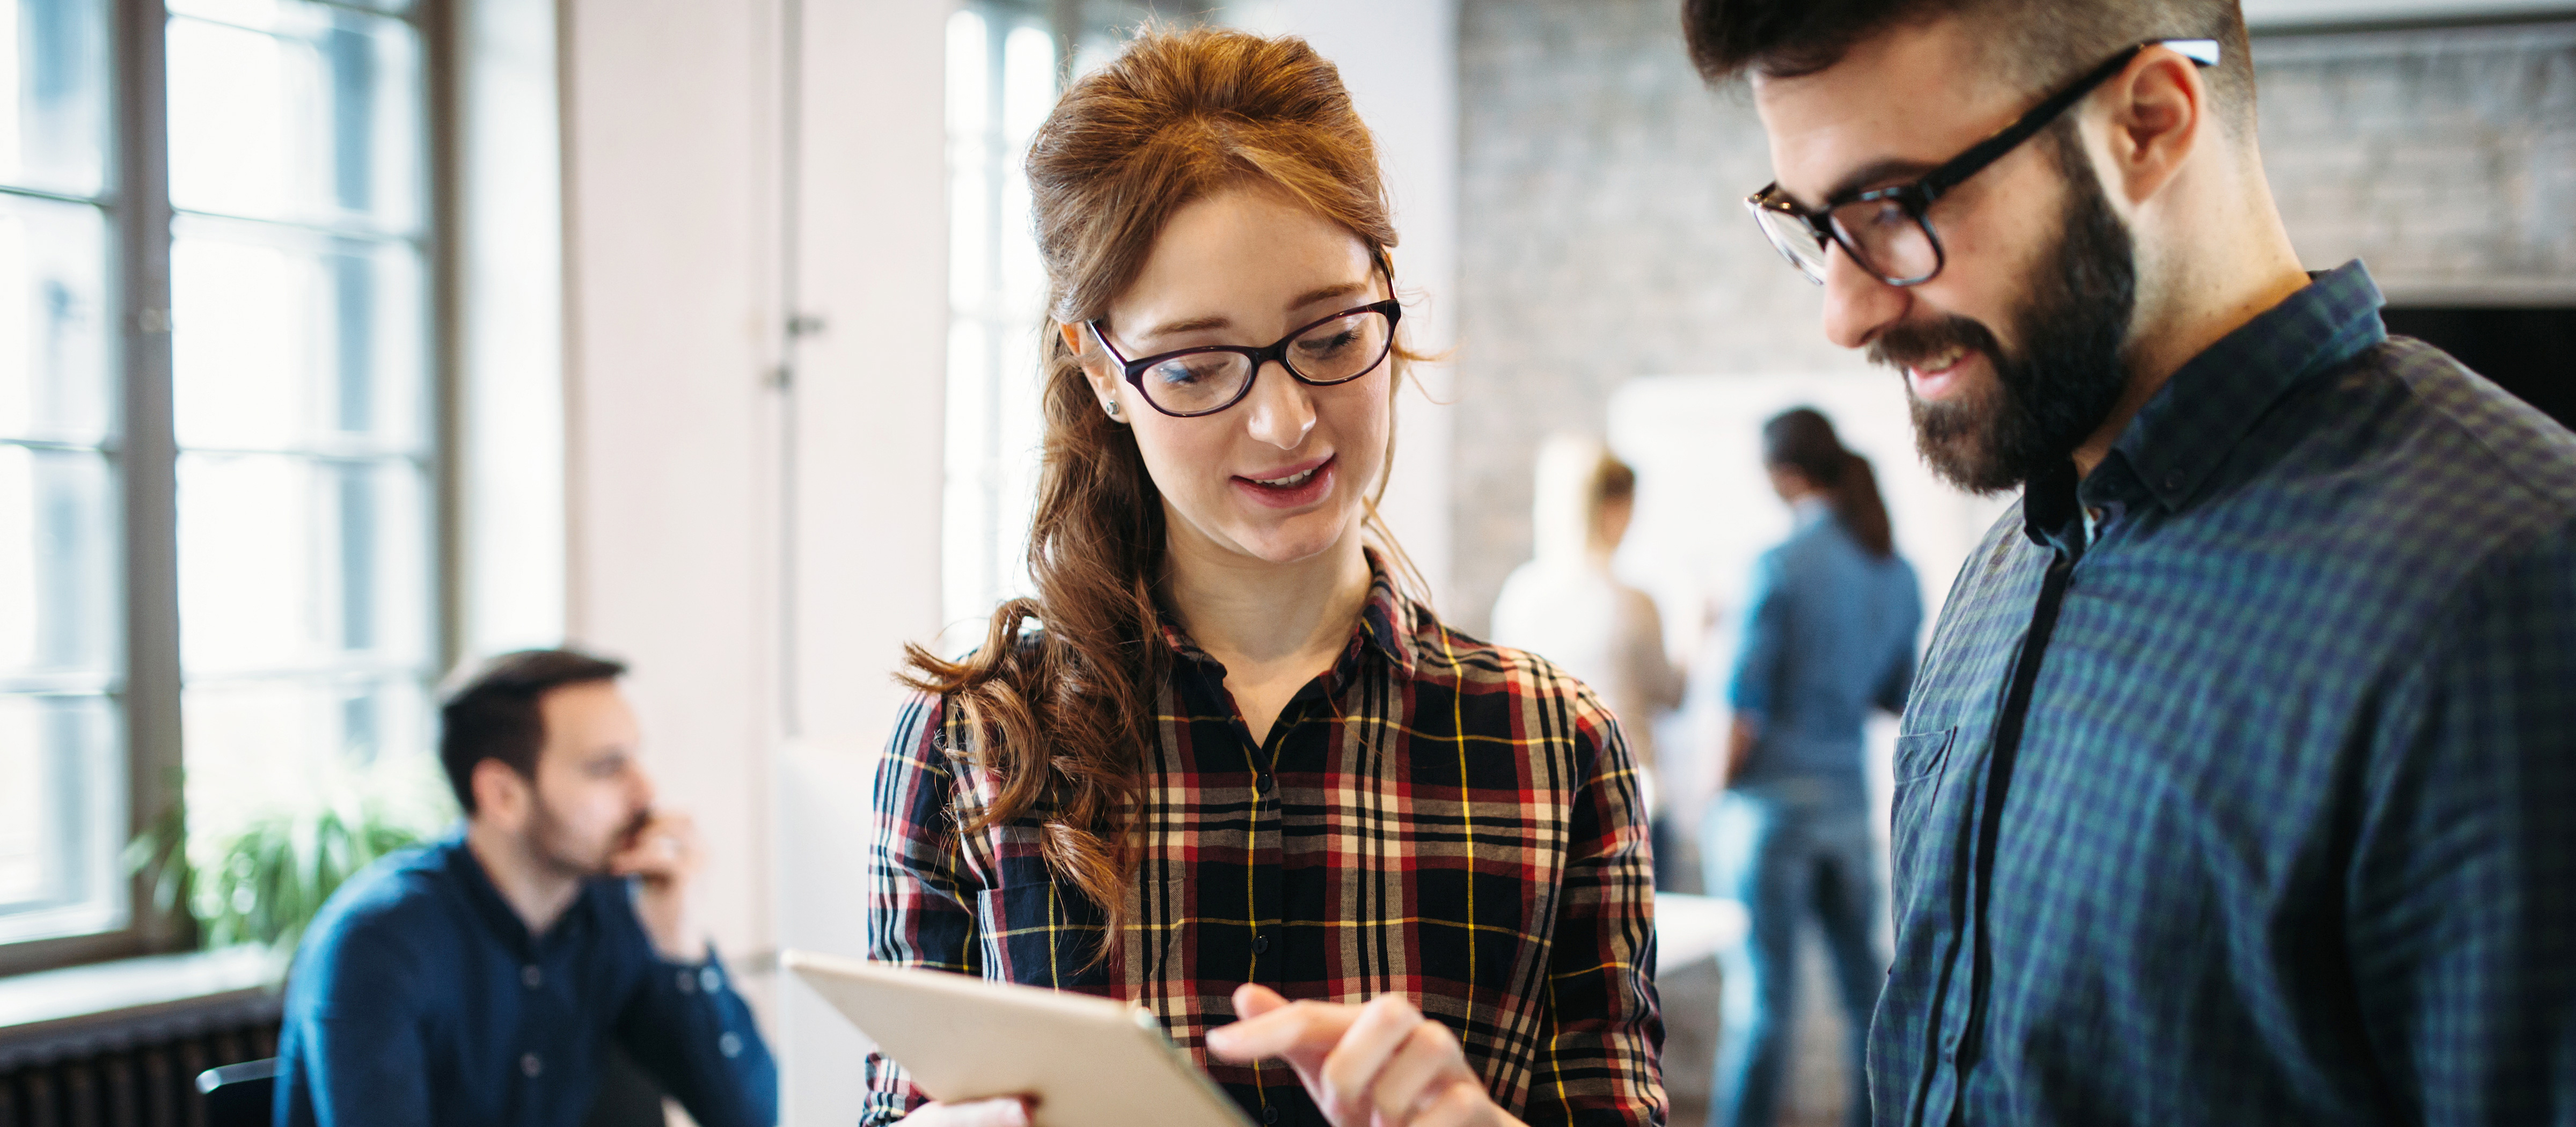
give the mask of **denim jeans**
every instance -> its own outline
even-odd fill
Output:
[[[1854,787],[1813,779],[1791,778],[1761,781],[1729,790],[1712,803],[1702,825],[1702,856],[1708,894],[1737,899],[1747,908],[1751,925],[1744,940],[1721,954],[1721,1017],[1710,1127],[1771,1127],[1777,1120],[1796,1030],[1797,934],[1810,913],[1820,927],[1845,1007],[1848,1033],[1849,1124],[1869,1124],[1868,1090],[1864,1069],[1867,1029],[1886,971],[1886,958],[1878,946],[1877,925],[1885,912],[1867,801]]]

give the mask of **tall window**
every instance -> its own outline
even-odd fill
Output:
[[[0,328],[0,942],[116,932],[135,911],[116,854],[135,827],[160,810],[134,808],[128,777],[184,762],[190,830],[218,833],[344,761],[419,750],[426,730],[425,690],[439,653],[426,105],[420,16],[406,0],[146,0],[0,1]],[[176,697],[176,730],[146,717],[155,690]],[[175,602],[177,631],[147,628]]]
[[[126,823],[115,692],[119,681],[115,330],[117,311],[110,289],[112,212],[107,14],[98,0],[0,0],[0,168],[0,942],[120,927],[129,908],[113,862]]]
[[[950,650],[980,643],[983,621],[998,602],[1030,591],[1024,556],[1040,457],[1040,339],[1045,326],[1043,267],[1034,242],[1030,195],[1021,164],[1030,136],[1054,106],[1065,70],[1079,74],[1109,59],[1126,30],[1151,17],[1178,18],[1182,3],[1163,13],[1149,0],[971,0],[949,18],[947,45],[947,135],[951,236],[951,297],[945,447],[943,618],[950,624]],[[1060,65],[1070,43],[1072,66]]]
[[[1029,137],[1051,107],[1057,92],[1056,44],[1037,4],[972,4],[950,16],[947,45],[947,106],[951,241],[944,540],[944,617],[978,641],[982,630],[971,626],[1001,600],[1026,592],[1025,547],[1038,463],[1039,428],[1037,346],[1044,310],[1044,276],[1031,229],[1030,195],[1021,162]]]
[[[431,575],[432,485],[421,36],[397,0],[361,7],[279,0],[172,0],[168,33],[174,418],[178,455],[178,563],[188,800],[193,833],[219,832],[290,780],[318,778],[337,758],[418,749],[425,728],[424,687],[434,654]]]

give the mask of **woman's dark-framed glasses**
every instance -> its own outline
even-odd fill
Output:
[[[1267,347],[1207,346],[1179,350],[1128,360],[1107,337],[1105,317],[1087,323],[1109,354],[1122,365],[1124,378],[1158,411],[1178,418],[1213,414],[1233,406],[1248,395],[1262,366],[1276,361],[1297,381],[1312,386],[1331,386],[1355,380],[1375,369],[1390,353],[1402,306],[1392,298],[1330,315],[1303,326]]]
[[[1775,182],[1744,201],[1769,241],[1810,281],[1822,285],[1831,246],[1839,245],[1854,262],[1890,286],[1911,286],[1930,280],[1945,266],[1945,250],[1927,215],[1929,207],[1950,190],[2030,138],[2090,92],[2121,71],[2148,47],[2165,46],[2207,68],[2220,62],[2220,43],[2210,39],[2168,39],[2143,42],[2119,53],[1999,131],[1910,183],[1840,194],[1821,209],[1810,210],[1783,195]]]

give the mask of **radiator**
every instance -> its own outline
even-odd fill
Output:
[[[92,1038],[85,1043],[58,1044],[45,1054],[16,1054],[21,1058],[0,1071],[0,1127],[207,1127],[203,1098],[194,1088],[194,1078],[204,1069],[274,1056],[278,1029],[274,1015],[178,1032],[166,1029],[121,1037]]]

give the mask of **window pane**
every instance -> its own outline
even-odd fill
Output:
[[[194,694],[200,677],[255,673],[397,668],[425,677],[429,656],[429,487],[422,467],[407,461],[334,461],[290,456],[183,453],[178,463],[179,559],[183,666]],[[199,745],[192,729],[188,742],[192,761]]]
[[[98,441],[109,429],[109,356],[110,320],[105,289],[106,237],[104,216],[91,206],[0,195],[0,437],[30,437],[89,443]]]
[[[423,149],[416,31],[402,20],[282,0],[266,4],[230,3],[219,6],[239,23],[173,16],[168,31],[171,196],[179,209],[409,233],[419,225]]]
[[[78,195],[94,195],[102,189],[106,149],[108,27],[103,0],[0,0],[0,182]]]
[[[1047,31],[1019,10],[978,4],[951,17],[947,31],[948,166],[951,232],[951,308],[944,505],[943,608],[955,641],[981,642],[979,623],[997,601],[1027,591],[1025,549],[1039,459],[1041,389],[1035,348],[1044,320],[1045,276],[1032,229],[1031,194],[1022,166],[1026,145],[1057,99],[1056,44]]]
[[[172,257],[175,428],[181,446],[294,450],[419,451],[425,444],[425,270],[410,243],[356,240],[219,220],[186,218],[175,225]]]
[[[167,0],[166,7],[173,14],[195,16],[217,21],[264,27],[277,20],[281,9],[303,7],[290,0]],[[343,0],[349,4],[397,14],[408,12],[416,6],[409,0]]]
[[[403,19],[301,0],[171,0],[168,42],[173,225],[171,266],[183,722],[191,841],[216,841],[262,810],[319,796],[320,784],[380,755],[423,753],[434,630],[428,267],[424,255],[426,137],[419,33]],[[355,1],[386,12],[408,11],[410,3]]]
[[[94,695],[16,695],[0,695],[0,942],[111,929],[123,923],[127,903],[116,860],[129,828],[124,805],[124,779],[112,712],[105,698]]]
[[[118,571],[113,548],[111,473],[104,457],[95,453],[0,446],[0,680],[38,676],[78,678],[71,688],[103,689],[116,654],[114,594]]]
[[[192,838],[218,840],[268,808],[316,797],[348,768],[384,757],[427,755],[426,736],[432,725],[423,683],[412,674],[388,676],[341,676],[207,681],[189,686],[182,718],[188,735],[185,797]]]

